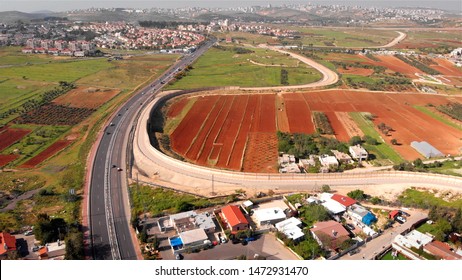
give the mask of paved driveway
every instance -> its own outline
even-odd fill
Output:
[[[297,260],[297,257],[288,250],[285,246],[278,242],[273,234],[265,234],[260,236],[257,240],[248,243],[247,245],[227,243],[218,245],[210,249],[201,251],[197,253],[183,254],[185,260],[225,260],[234,259],[239,256],[246,255],[248,259],[254,259],[255,253],[269,260]]]
[[[411,227],[412,225],[421,220],[427,218],[427,214],[423,212],[419,211],[413,211],[409,210],[405,212],[411,213],[411,217],[407,217],[407,221],[403,224],[395,223],[393,227],[383,232],[382,235],[372,240],[359,248],[359,252],[351,256],[347,254],[338,259],[342,260],[358,260],[365,259],[367,260],[372,259],[378,254],[385,248],[391,244],[395,237]]]

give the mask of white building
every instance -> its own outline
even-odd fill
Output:
[[[327,167],[337,167],[339,164],[335,156],[323,155],[319,157],[320,162],[322,166]]]
[[[199,228],[197,229],[196,229],[179,233],[180,239],[181,237],[182,242],[185,247],[189,247],[203,245],[204,241],[208,240],[208,237],[204,229]]]
[[[275,224],[275,227],[286,236],[286,237],[295,241],[297,241],[301,240],[304,236],[304,234],[301,228],[302,224],[302,222],[298,219],[294,217],[292,217],[288,219]]]
[[[401,246],[408,247],[406,248],[411,248],[413,247],[419,249],[429,243],[434,239],[430,236],[422,233],[416,230],[413,230],[407,234],[403,236],[404,235],[397,235],[394,240],[395,243]]]
[[[273,225],[277,223],[286,219],[286,215],[284,211],[281,208],[277,207],[271,207],[273,208],[268,208],[257,210],[254,211],[254,215],[253,215],[257,222],[260,226],[264,225],[273,224]]]
[[[346,211],[346,207],[340,203],[332,199],[333,194],[327,193],[322,193],[320,197],[321,205],[323,205],[331,214],[335,215],[340,214]]]
[[[359,145],[355,145],[357,146],[351,146],[349,147],[349,151],[352,157],[353,158],[357,160],[367,160],[368,156],[368,152],[361,146]]]

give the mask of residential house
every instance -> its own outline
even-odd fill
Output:
[[[367,160],[368,158],[368,153],[362,146],[358,144],[359,145],[351,146],[349,147],[349,151],[353,159],[360,160]]]
[[[462,256],[459,255],[454,252],[448,244],[437,240],[435,240],[423,246],[424,251],[445,260],[462,260]]]
[[[335,156],[323,155],[319,157],[320,162],[322,166],[327,167],[338,167],[339,163]]]
[[[377,218],[373,214],[363,207],[359,205],[355,204],[348,208],[347,212],[351,217],[351,218],[357,222],[362,223],[368,226],[369,226],[376,221],[377,221]]]
[[[254,211],[254,217],[260,226],[272,224],[273,225],[277,223],[286,219],[286,213],[279,207],[270,207],[272,208],[267,208]]]
[[[58,240],[57,242],[49,243],[46,244],[46,245],[39,249],[38,253],[39,257],[41,260],[48,259],[64,259],[66,244],[62,241]]]
[[[299,167],[306,169],[307,169],[316,165],[315,157],[314,155],[310,155],[308,159],[299,159]]]
[[[339,223],[335,221],[330,220],[330,221],[319,222],[313,225],[314,226],[310,230],[313,236],[321,247],[336,251],[341,245],[345,241],[349,240],[349,234],[347,230]]]
[[[6,259],[8,255],[8,252],[12,252],[16,251],[16,238],[10,234],[5,232],[1,232],[0,235],[0,259]]]
[[[292,217],[288,219],[275,224],[275,228],[276,227],[278,231],[282,232],[286,237],[294,241],[299,241],[303,239],[304,238],[304,234],[301,227],[302,226],[302,222],[298,219],[294,217]]]
[[[351,156],[345,153],[341,152],[337,150],[331,150],[335,157],[338,161],[339,162],[345,164],[350,164],[354,162],[351,157]]]
[[[179,237],[181,238],[182,243],[184,247],[187,247],[202,246],[207,239],[208,241],[208,237],[204,229],[200,228],[195,229],[179,233]]]
[[[249,228],[249,224],[243,213],[241,211],[238,206],[234,205],[229,205],[224,207],[221,210],[222,217],[224,221],[227,225],[229,230],[230,229],[232,232],[236,232],[240,230],[246,230]]]
[[[331,199],[336,201],[341,204],[346,208],[351,206],[358,202],[357,201],[347,196],[345,196],[338,194],[333,194],[331,197]]]
[[[346,207],[337,201],[333,200],[332,198],[333,194],[327,193],[322,193],[320,196],[321,205],[325,207],[327,211],[331,213],[333,215],[338,215],[343,213],[346,211]]]

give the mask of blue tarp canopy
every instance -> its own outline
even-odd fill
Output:
[[[377,221],[377,219],[372,213],[368,212],[362,219],[362,222],[367,225],[369,226],[373,223]]]
[[[184,245],[183,244],[183,243],[180,237],[175,237],[177,238],[170,239],[170,243],[172,247],[176,247]]]

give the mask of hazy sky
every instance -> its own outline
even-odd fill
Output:
[[[284,1],[278,0],[253,0],[247,1],[239,0],[235,1],[227,0],[175,0],[171,1],[163,0],[141,1],[99,0],[95,1],[85,0],[68,0],[52,1],[30,0],[0,0],[0,11],[10,11],[14,10],[26,12],[31,12],[44,10],[59,11],[88,8],[93,7],[120,7],[149,8],[153,7],[166,8],[189,7],[193,6],[202,7],[233,7],[240,6],[263,5],[269,4],[278,5],[286,3],[326,3],[355,5],[385,7],[430,7],[462,12],[462,0],[398,0],[381,0],[313,0],[309,1],[295,0],[288,0]]]

